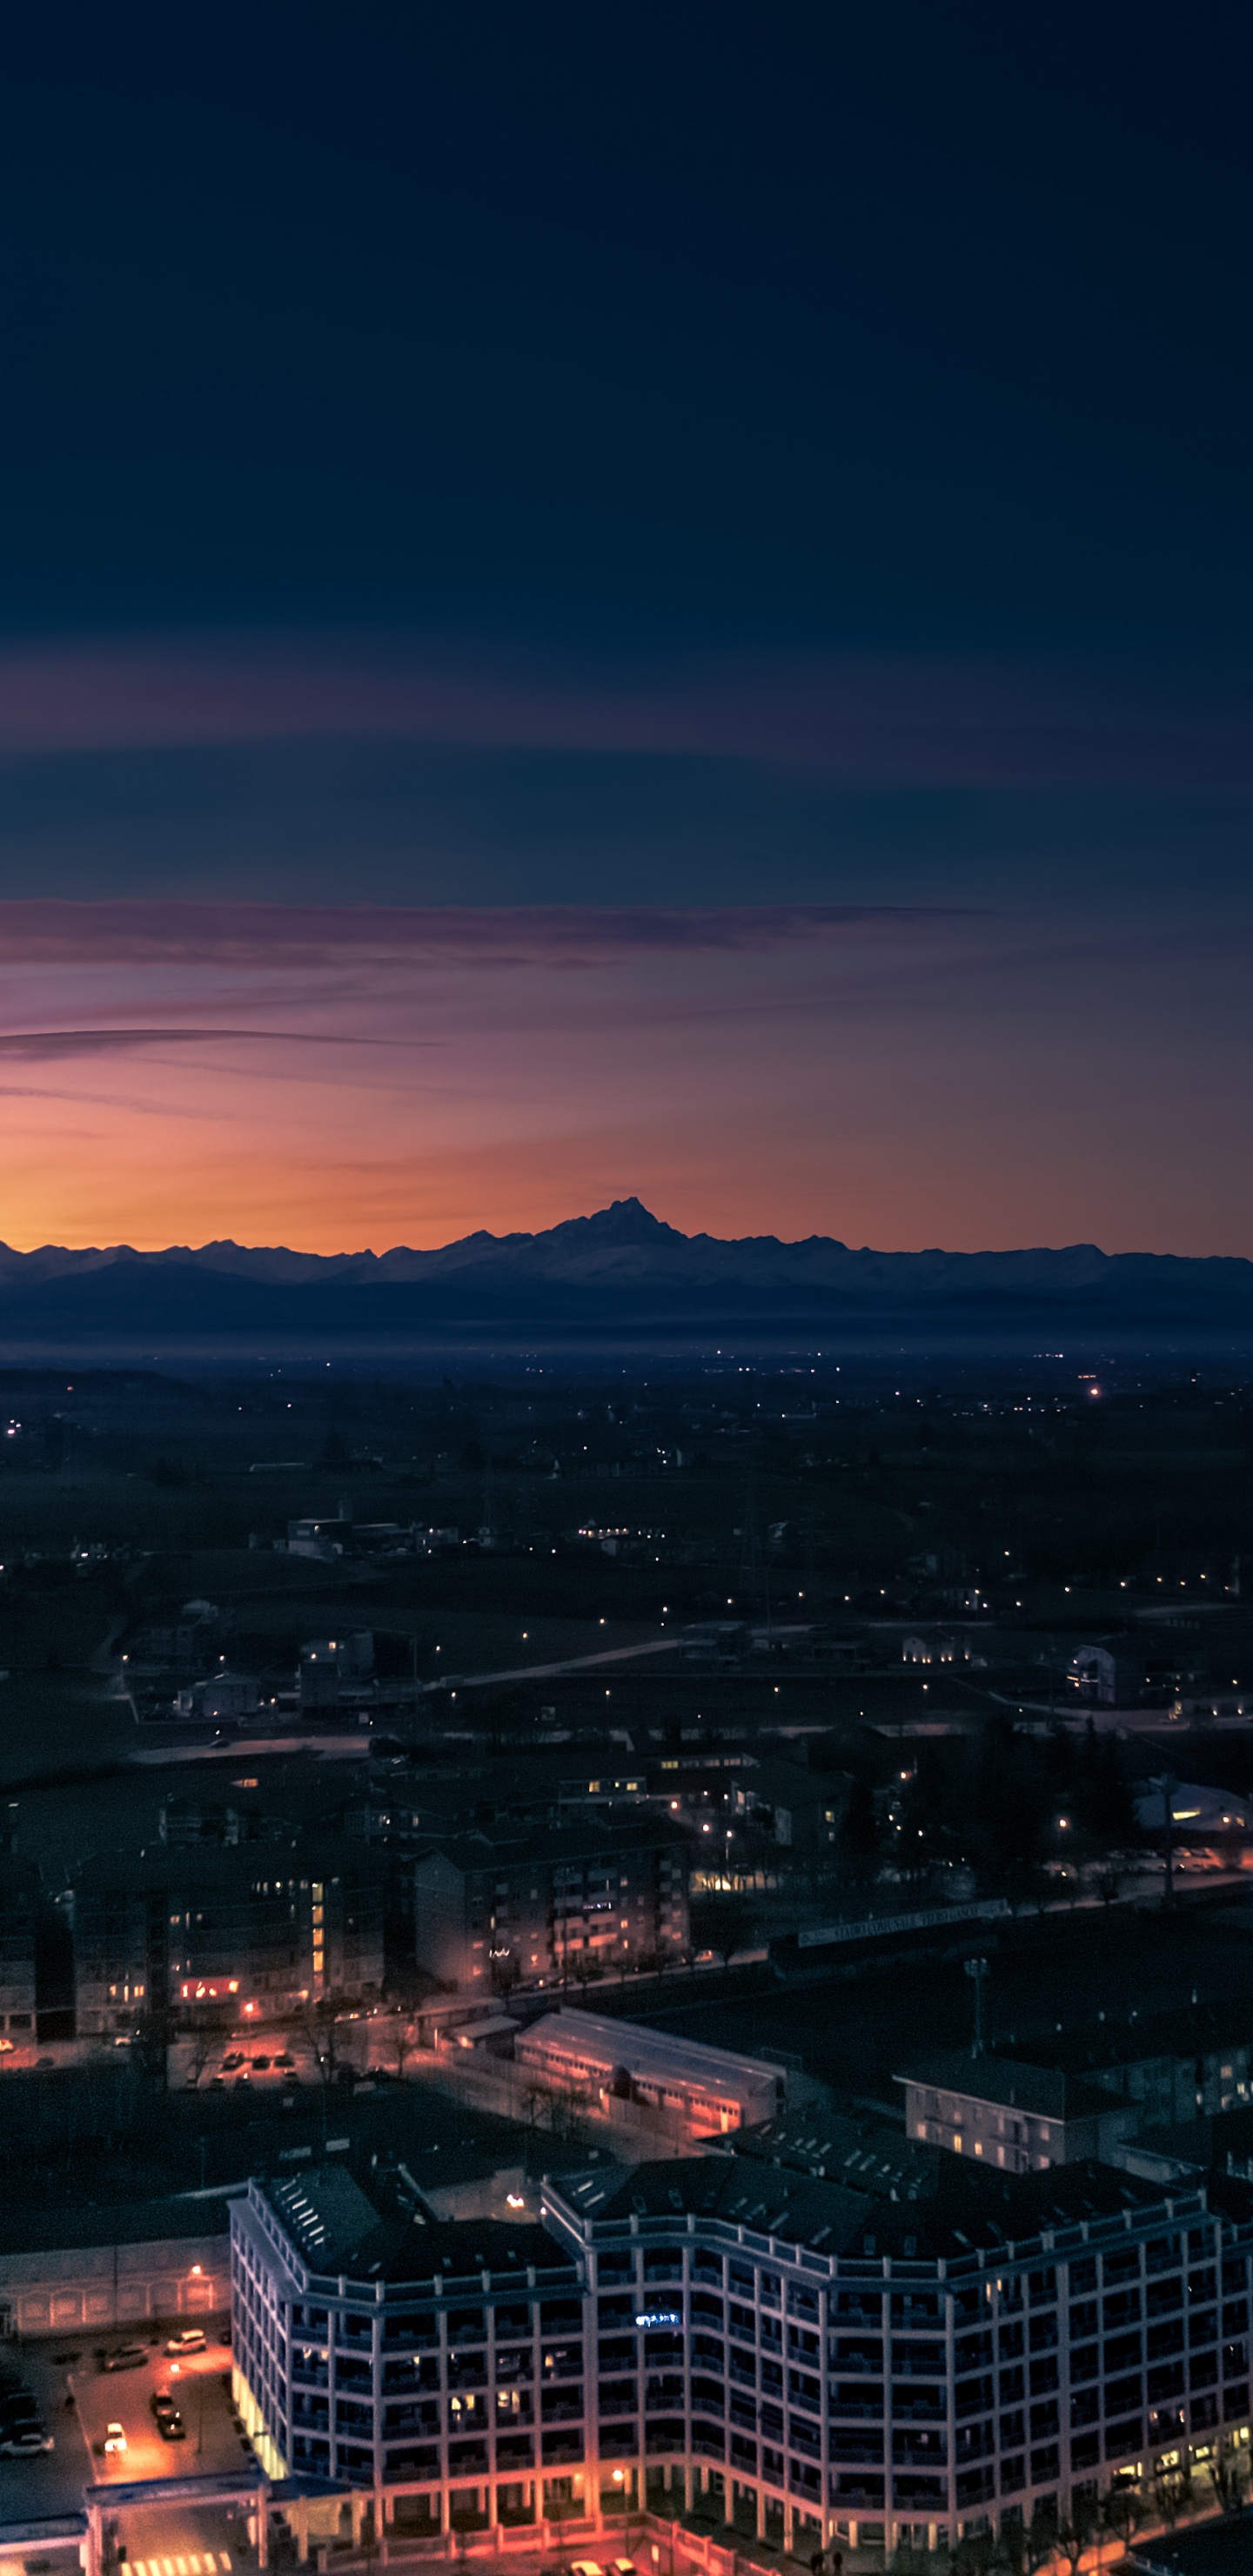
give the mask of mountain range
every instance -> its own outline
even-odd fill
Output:
[[[1104,1253],[1090,1245],[1002,1252],[884,1253],[824,1238],[688,1236],[655,1217],[634,1196],[535,1234],[478,1232],[438,1249],[318,1255],[222,1242],[163,1250],[42,1248],[23,1253],[0,1245],[0,1348],[215,1346],[413,1346],[463,1335],[707,1339],[721,1330],[751,1340],[846,1332],[858,1339],[899,1332],[924,1341],[986,1335],[1002,1341],[1040,1332],[1161,1338],[1216,1333],[1253,1346],[1253,1263],[1237,1258]]]

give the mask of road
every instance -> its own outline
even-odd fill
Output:
[[[249,2547],[246,2520],[241,2509],[195,2507],[182,2505],[165,2509],[151,2506],[129,2512],[110,2536],[114,2547],[122,2547],[124,2571],[128,2567],[132,2576],[236,2576],[236,2571],[255,2564],[255,2555]]]
[[[554,1677],[567,1673],[612,1665],[664,1652],[678,1652],[685,1641],[678,1633],[654,1641],[605,1650],[588,1655],[487,1673],[450,1675],[448,1679],[429,1682],[423,1686],[425,1696],[442,1695],[464,1689]]]

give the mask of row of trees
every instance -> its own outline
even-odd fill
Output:
[[[1029,2576],[1058,2561],[1076,2576],[1083,2557],[1109,2537],[1126,2552],[1136,2531],[1147,2521],[1174,2529],[1181,2519],[1217,2504],[1225,2514],[1237,2514],[1249,2499],[1248,2451],[1230,2438],[1218,2440],[1205,2464],[1191,2467],[1184,2452],[1161,2466],[1140,2486],[1129,2479],[1116,2481],[1102,2498],[1081,2486],[1075,2490],[1068,2513],[1060,2519],[1054,2510],[1037,2510],[1028,2522],[1015,2515],[1007,2516],[999,2533],[983,2531],[964,2538],[948,2558],[949,2576]],[[903,2544],[892,2559],[893,2576],[922,2576],[928,2553]]]

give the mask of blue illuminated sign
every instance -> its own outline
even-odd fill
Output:
[[[636,2326],[640,2329],[681,2327],[683,2323],[682,2311],[667,2310],[654,2312],[637,2312],[635,2320]]]

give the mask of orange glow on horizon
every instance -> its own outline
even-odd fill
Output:
[[[827,1235],[888,1250],[1093,1241],[1115,1249],[1253,1253],[1253,1216],[1228,1177],[1250,1160],[1245,1086],[1218,1069],[1238,1048],[1243,996],[1213,1010],[1214,1083],[1204,1138],[1141,1001],[1120,1019],[1095,954],[1090,1037],[1080,1051],[1058,1033],[1044,981],[1017,928],[979,920],[804,928],[804,935],[699,946],[552,931],[471,946],[334,936],[334,924],[256,939],[246,918],[178,942],[167,904],[151,955],[134,933],[129,955],[63,934],[64,955],[34,951],[0,990],[0,1233],[13,1248],[129,1244],[145,1250],[224,1239],[326,1253],[440,1245],[473,1232],[533,1232],[632,1194],[685,1233]]]

